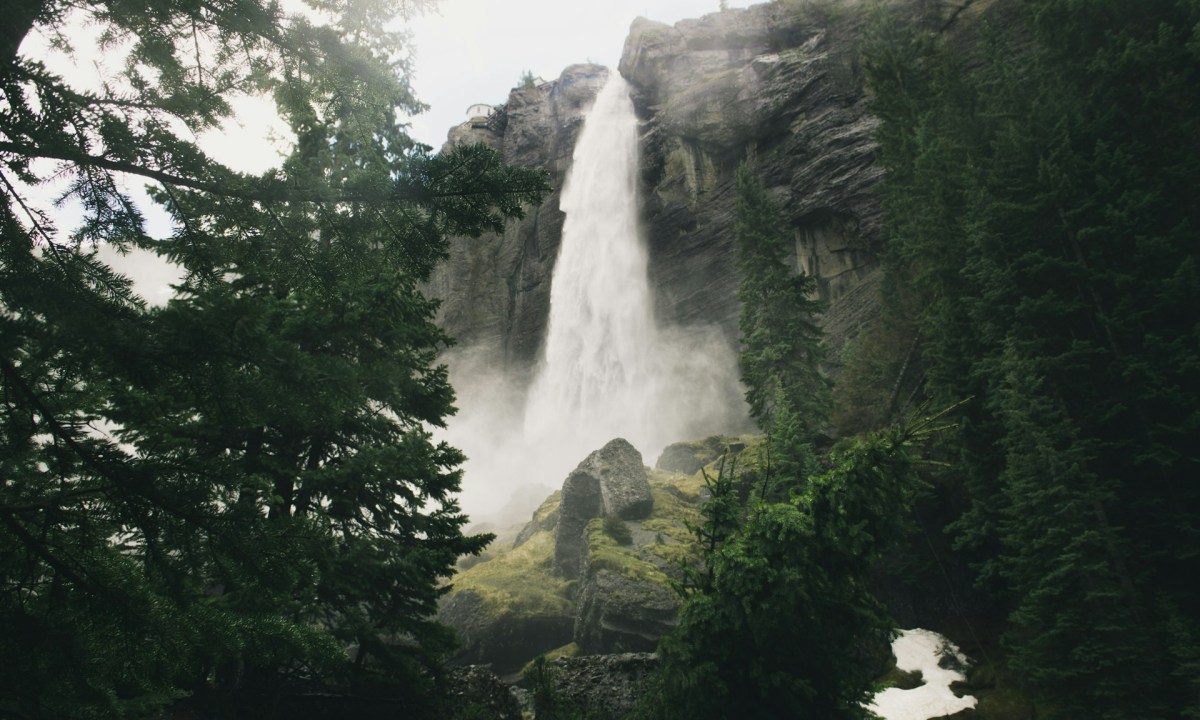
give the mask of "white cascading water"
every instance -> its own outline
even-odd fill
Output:
[[[560,251],[551,285],[549,322],[543,363],[530,390],[526,408],[525,433],[528,438],[550,440],[576,462],[614,437],[623,436],[645,453],[654,450],[655,437],[653,415],[659,400],[659,342],[647,273],[647,254],[638,229],[636,193],[638,164],[637,120],[624,78],[613,72],[596,99],[575,147],[572,166],[563,189],[560,206],[565,215]]]
[[[616,437],[624,437],[642,452],[645,464],[653,464],[665,444],[743,428],[746,416],[732,347],[716,327],[699,325],[661,329],[656,326],[648,274],[648,255],[637,223],[638,124],[625,80],[612,72],[584,122],[559,204],[566,215],[560,248],[551,283],[549,323],[542,361],[526,393],[516,386],[488,357],[473,357],[467,349],[452,362],[452,381],[459,393],[460,415],[452,420],[445,438],[467,453],[461,506],[477,521],[505,524],[522,521],[587,455]]]

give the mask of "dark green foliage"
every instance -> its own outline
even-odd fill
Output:
[[[752,415],[763,429],[770,431],[776,421],[777,409],[785,402],[796,421],[804,424],[803,435],[809,439],[821,429],[828,410],[828,384],[818,366],[822,357],[821,332],[816,320],[822,304],[815,299],[816,281],[804,272],[794,272],[788,260],[793,241],[788,217],[768,193],[749,162],[742,162],[736,174],[736,231],[739,285],[742,379],[747,388],[746,396]]]
[[[1189,308],[1200,307],[1200,205],[1195,198],[1195,178],[1200,176],[1200,8],[1194,2],[1165,0],[1140,3],[1032,0],[1022,3],[1024,28],[981,28],[971,58],[938,34],[896,30],[895,22],[881,22],[866,61],[881,117],[890,268],[912,292],[927,393],[938,402],[974,395],[961,427],[948,444],[967,502],[955,527],[961,551],[978,564],[980,585],[1005,602],[1009,664],[1044,700],[1039,716],[1112,718],[1197,716],[1200,598],[1188,580],[1200,572],[1200,488],[1195,482],[1200,415],[1200,318]]]
[[[489,538],[464,536],[456,501],[461,454],[429,436],[452,409],[453,393],[434,357],[449,341],[432,322],[435,306],[416,287],[446,250],[446,236],[499,227],[544,189],[539,175],[503,167],[494,151],[476,147],[432,157],[403,134],[398,113],[417,110],[394,57],[400,36],[383,31],[390,3],[331,2],[334,26],[322,28],[284,17],[272,3],[197,4],[110,1],[83,9],[101,26],[134,40],[133,97],[78,93],[28,59],[0,56],[0,412],[0,626],[0,714],[39,717],[139,717],[180,696],[225,716],[256,703],[266,716],[287,689],[308,682],[387,690],[419,708],[453,639],[429,617],[459,554],[479,552]],[[243,176],[209,160],[169,118],[201,131],[228,113],[227,93],[236,87],[272,94],[300,141],[283,166],[260,177]],[[150,308],[90,248],[96,242],[149,250],[178,263],[185,273],[174,301]],[[49,172],[63,173],[86,212],[81,228],[68,238],[25,200],[19,182],[35,183]],[[177,222],[173,236],[159,241],[143,234],[139,211],[121,190],[120,176],[154,181],[153,192]],[[36,21],[52,27],[64,19],[68,3],[36,3]],[[196,35],[212,40],[213,56],[192,56]],[[61,160],[50,172],[35,159]]]
[[[905,533],[907,509],[919,482],[914,472],[911,446],[935,432],[934,420],[927,418],[843,444],[830,458],[832,470],[811,476],[788,502],[754,502],[746,511],[729,509],[736,501],[731,478],[723,473],[710,483],[714,498],[705,507],[706,523],[700,532],[705,572],[685,588],[679,628],[660,643],[660,718],[724,718],[742,716],[750,707],[757,718],[864,718],[874,672],[870,657],[891,638],[892,621],[864,584],[872,562]]]

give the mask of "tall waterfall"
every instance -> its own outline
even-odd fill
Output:
[[[591,452],[616,437],[624,437],[642,452],[645,462],[652,465],[665,444],[744,429],[746,417],[733,350],[718,329],[707,325],[657,328],[648,276],[648,254],[638,221],[638,125],[626,82],[614,71],[596,99],[578,138],[559,204],[567,217],[551,284],[549,322],[542,360],[527,391],[484,358],[460,359],[457,375],[452,364],[452,381],[459,393],[460,416],[452,420],[446,439],[467,453],[461,506],[474,518],[509,523],[527,519],[529,511],[562,484],[569,472]]]
[[[656,431],[654,414],[662,385],[661,344],[653,316],[652,299],[647,273],[647,253],[637,224],[638,124],[625,80],[614,71],[599,94],[578,139],[559,205],[565,214],[561,246],[551,285],[549,322],[543,363],[531,388],[526,407],[525,432],[531,438],[552,441],[577,461],[615,436],[624,436],[647,454],[664,442]]]

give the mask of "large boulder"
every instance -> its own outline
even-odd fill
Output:
[[[566,578],[579,577],[587,547],[586,530],[589,522],[594,518],[609,516],[625,519],[641,518],[649,515],[653,507],[653,499],[641,455],[627,440],[617,438],[591,454],[569,475],[563,485],[555,552],[555,571]]]
[[[679,606],[672,584],[680,580],[682,566],[696,562],[695,538],[689,528],[701,522],[700,507],[706,495],[701,475],[644,469],[636,449],[617,439],[589,456],[537,510],[512,543],[493,544],[474,564],[462,565],[439,603],[438,619],[456,629],[464,642],[454,664],[490,664],[497,673],[511,677],[536,656],[549,653],[607,653],[653,648],[660,637],[674,626]],[[568,532],[559,534],[563,526],[576,528]],[[560,544],[570,549],[561,553]]]

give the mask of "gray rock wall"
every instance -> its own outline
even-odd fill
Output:
[[[658,316],[664,323],[719,325],[730,344],[737,344],[737,278],[733,241],[733,174],[740,160],[753,154],[763,178],[788,211],[795,240],[794,266],[818,276],[820,295],[831,302],[825,322],[835,354],[845,337],[874,314],[880,207],[874,191],[881,174],[874,162],[876,121],[869,113],[857,54],[866,12],[855,0],[824,4],[766,3],[743,10],[729,10],[669,26],[640,19],[632,25],[618,69],[631,83],[642,126],[642,208]],[[609,71],[591,64],[568,67],[556,81],[534,88],[512,90],[502,121],[483,128],[462,125],[451,131],[449,143],[485,142],[499,149],[508,163],[547,169],[555,190],[521,222],[512,222],[502,236],[453,240],[449,260],[437,270],[427,289],[443,301],[439,320],[465,346],[478,347],[518,381],[527,380],[536,363],[547,325],[550,282],[561,238],[563,216],[557,204],[582,120]]]
[[[425,289],[429,294],[442,300],[438,321],[462,344],[472,346],[519,379],[533,369],[548,320],[550,280],[559,247],[564,216],[559,207],[560,191],[583,119],[610,70],[598,65],[576,65],[566,68],[557,80],[537,87],[513,89],[502,112],[487,125],[466,123],[450,130],[447,148],[460,143],[482,142],[496,148],[508,164],[546,169],[553,189],[539,206],[529,208],[523,221],[511,221],[502,235],[486,234],[479,238],[453,238],[448,260],[439,265]]]
[[[733,175],[740,160],[753,156],[758,172],[789,215],[794,242],[793,266],[818,277],[819,295],[830,302],[826,323],[835,353],[846,336],[873,313],[880,206],[874,191],[882,172],[874,163],[876,121],[869,113],[857,54],[866,14],[850,0],[835,11],[788,3],[765,4],[713,14],[671,26],[638,19],[627,38],[620,70],[636,89],[635,101],[644,124],[643,185],[651,268],[661,318],[670,323],[715,322],[736,342],[738,306],[733,230]]]

